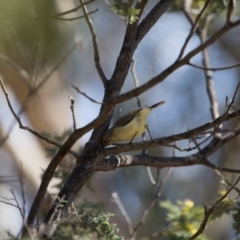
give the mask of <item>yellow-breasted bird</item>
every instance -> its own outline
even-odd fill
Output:
[[[165,103],[165,101],[161,101],[151,106],[147,106],[138,108],[134,110],[119,118],[115,123],[105,134],[103,138],[103,145],[105,146],[124,141],[130,141],[130,144],[134,138],[140,136],[147,128],[148,130],[147,122],[147,118],[151,111],[155,108]]]

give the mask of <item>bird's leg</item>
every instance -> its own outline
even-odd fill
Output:
[[[146,123],[145,127],[147,130],[150,136],[151,140],[152,142],[153,140],[153,139],[150,132],[148,125]]]
[[[136,131],[132,139],[131,139],[129,143],[131,144],[133,140],[136,136],[138,132]]]

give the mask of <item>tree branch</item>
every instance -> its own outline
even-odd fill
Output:
[[[190,18],[188,18],[191,24],[192,25],[189,33],[182,47],[178,57],[177,59],[179,60],[181,59],[188,44],[192,36],[196,30],[197,27],[200,20],[200,19],[210,3],[211,0],[207,0],[204,5],[202,9],[198,15],[197,16],[195,22]],[[187,8],[186,3],[184,4],[183,2],[183,7],[186,12],[188,12],[188,9],[185,8]]]
[[[92,37],[93,48],[94,52],[94,58],[95,66],[99,75],[100,78],[105,88],[106,88],[107,80],[107,79],[104,73],[100,64],[100,59],[98,47],[97,40],[97,36],[94,29],[91,19],[89,18],[89,14],[85,5],[84,0],[79,0],[82,6],[83,13]]]
[[[212,214],[220,202],[222,202],[234,188],[240,180],[240,176],[239,176],[235,183],[227,190],[225,194],[214,203],[210,208],[204,207],[204,217],[200,226],[196,233],[191,237],[187,240],[193,240],[197,238],[198,236],[202,234],[205,228],[209,218]]]
[[[119,103],[130,99],[148,90],[153,87],[157,84],[161,82],[172,73],[177,69],[189,63],[190,59],[212,44],[217,40],[224,34],[231,29],[239,25],[240,25],[240,19],[227,25],[225,25],[221,28],[207,40],[202,44],[201,44],[197,47],[191,51],[180,60],[175,62],[162,72],[148,81],[144,84],[137,88],[129,91],[126,93],[120,95],[110,100],[115,103]]]
[[[143,149],[147,149],[155,147],[167,145],[167,144],[181,140],[188,139],[193,137],[211,128],[216,128],[214,127],[218,126],[225,121],[229,120],[236,117],[240,114],[240,108],[239,110],[229,113],[229,114],[226,112],[221,116],[214,120],[203,125],[188,131],[174,135],[167,137],[159,138],[155,139],[152,141],[148,141],[139,143],[125,144],[117,144],[116,147],[112,147],[106,148],[104,149],[103,153],[105,157],[110,155],[117,154],[130,151],[134,151]],[[234,134],[237,132],[235,131],[232,133],[228,133],[230,134]]]

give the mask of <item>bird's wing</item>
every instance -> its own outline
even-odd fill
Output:
[[[113,126],[114,127],[120,127],[125,126],[132,121],[132,120],[138,112],[142,110],[142,106],[141,108],[138,108],[121,117],[117,120]]]

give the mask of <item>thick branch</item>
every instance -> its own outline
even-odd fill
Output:
[[[147,15],[141,22],[138,27],[137,32],[137,43],[141,43],[140,42],[145,36],[153,26],[166,11],[172,6],[175,1],[176,0],[160,0]]]
[[[100,164],[97,167],[96,171],[110,171],[120,167],[139,166],[146,166],[159,168],[174,167],[180,167],[196,165],[203,165],[215,169],[231,172],[239,173],[240,170],[228,169],[216,166],[208,161],[207,158],[228,142],[239,135],[240,135],[240,129],[235,130],[237,131],[232,132],[223,137],[219,138],[214,138],[208,146],[201,150],[197,153],[189,156],[181,157],[166,157],[150,156],[146,154],[136,155],[113,155],[106,159]]]
[[[105,157],[110,155],[117,154],[130,151],[134,151],[143,149],[147,149],[155,147],[167,145],[170,143],[175,142],[181,140],[192,138],[197,135],[211,128],[214,128],[224,122],[233,118],[238,117],[240,113],[240,109],[237,111],[235,111],[229,114],[227,112],[223,114],[223,115],[214,120],[203,125],[188,131],[179,134],[173,135],[168,137],[158,138],[152,141],[143,142],[139,143],[125,144],[119,144],[115,147],[110,147],[105,149],[103,155],[104,153]]]

